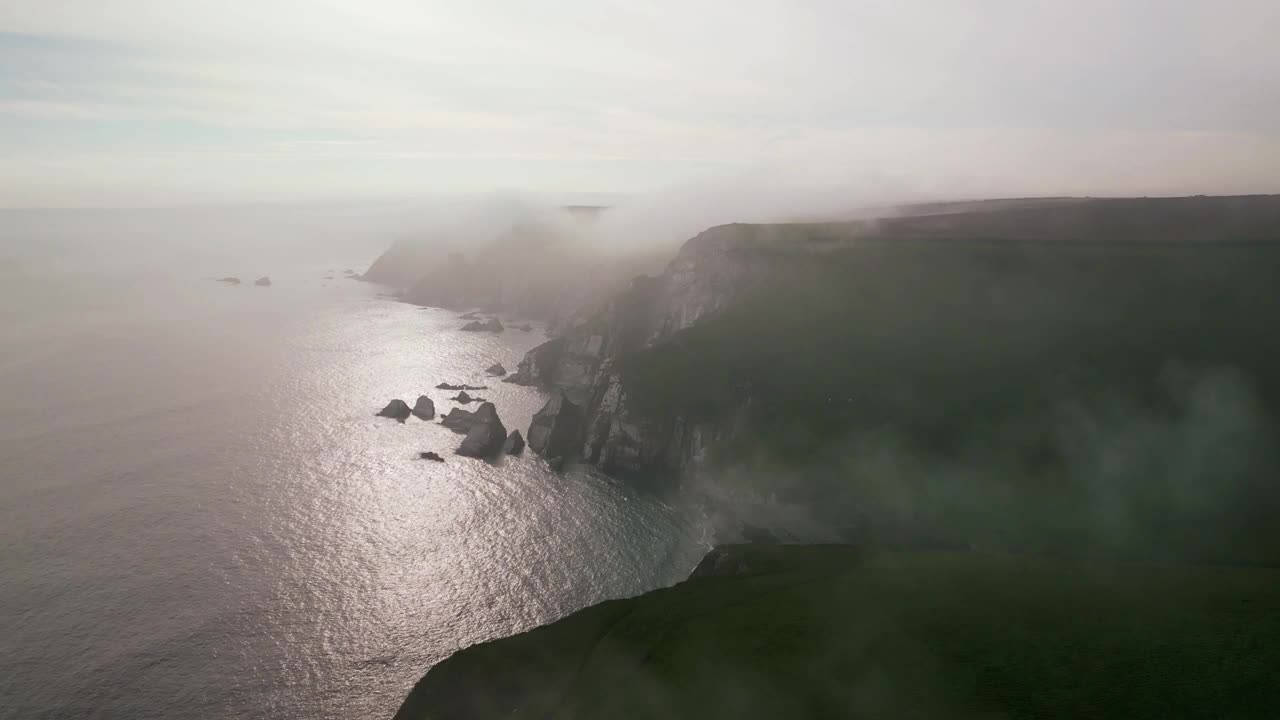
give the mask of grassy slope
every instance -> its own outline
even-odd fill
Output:
[[[751,398],[750,428],[725,449],[728,481],[811,505],[837,523],[859,524],[857,542],[931,542],[1054,552],[1100,546],[1132,555],[1280,565],[1280,534],[1272,520],[1280,510],[1280,425],[1280,244],[1212,246],[997,244],[958,240],[946,242],[824,242],[822,226],[757,230],[793,233],[775,248],[757,247],[777,276],[759,295],[661,345],[626,358],[622,366],[632,408],[654,417],[716,418]]]
[[[1280,706],[1280,570],[1199,566],[1091,566],[976,553],[908,553],[865,555],[837,546],[743,546],[751,574],[697,579],[634,599],[604,603],[543,628],[462,651],[436,667],[414,689],[396,718],[770,718],[789,717],[998,718],[1271,718]]]

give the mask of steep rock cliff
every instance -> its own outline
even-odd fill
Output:
[[[706,459],[707,448],[725,431],[721,423],[694,422],[682,416],[654,418],[635,411],[629,404],[621,364],[629,354],[669,340],[677,333],[732,305],[736,300],[753,291],[771,272],[767,256],[754,251],[774,241],[765,226],[729,225],[709,229],[687,242],[661,275],[636,277],[627,289],[610,300],[601,311],[564,330],[562,335],[530,351],[507,382],[557,389],[584,411],[576,445],[581,458],[613,474],[684,473]]]

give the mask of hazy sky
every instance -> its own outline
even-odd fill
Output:
[[[486,191],[633,193],[714,178],[818,187],[874,183],[952,195],[1078,193],[1280,192],[1280,0],[685,0],[681,1],[551,0],[540,2],[477,0],[6,0],[0,4],[0,205],[125,204],[231,198]]]

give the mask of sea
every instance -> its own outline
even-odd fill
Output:
[[[437,383],[482,384],[507,428],[524,430],[546,397],[541,390],[496,382],[484,370],[497,361],[512,370],[525,352],[547,339],[541,326],[497,334],[460,332],[459,312],[402,303],[381,287],[346,277],[363,271],[393,239],[414,232],[414,213],[406,207],[315,205],[106,210],[0,210],[0,718],[197,718],[345,719],[390,717],[419,676],[457,649],[543,624],[605,599],[631,596],[683,580],[713,541],[697,505],[634,487],[580,467],[556,474],[533,452],[486,462],[453,455],[461,437],[432,421],[375,418],[388,400],[429,395],[442,413],[457,405]],[[423,450],[441,453],[443,464],[417,459]],[[240,286],[215,281],[239,276]]]

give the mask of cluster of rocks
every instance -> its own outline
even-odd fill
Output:
[[[486,387],[461,384],[439,383],[437,389],[458,390],[460,394],[450,399],[461,404],[481,403],[477,410],[471,411],[456,407],[441,417],[441,424],[457,433],[465,436],[455,454],[469,457],[488,458],[501,454],[516,455],[522,453],[526,445],[524,437],[518,430],[508,433],[497,413],[496,406],[483,398],[471,396],[467,391],[482,390]],[[403,424],[411,415],[423,420],[433,420],[436,416],[435,404],[427,395],[421,395],[412,408],[402,399],[393,399],[376,415],[394,419]],[[439,454],[432,452],[421,452],[419,458],[439,462],[445,461]],[[491,374],[506,374],[499,362],[487,370]]]
[[[463,384],[457,384],[441,383],[436,386],[436,389],[452,391],[475,391],[488,389],[487,386],[474,386]]]

